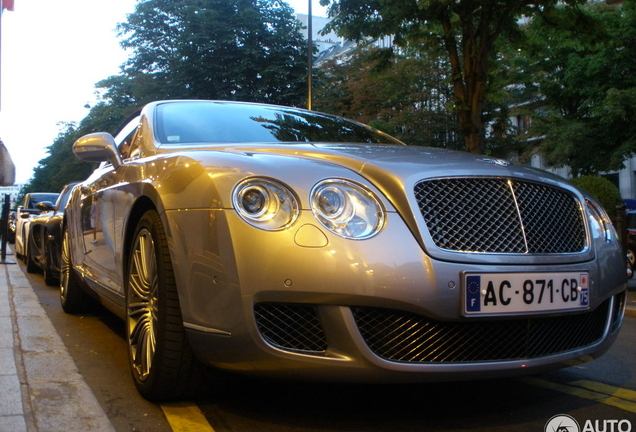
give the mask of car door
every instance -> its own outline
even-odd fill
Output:
[[[127,183],[124,179],[130,159],[126,157],[122,166],[115,170],[111,164],[105,162],[81,187],[81,219],[84,248],[84,267],[89,277],[99,285],[123,297],[123,266],[124,224],[131,206],[132,198],[130,193],[125,190]],[[134,129],[124,137],[121,145],[129,146],[135,133]],[[120,151],[125,158],[126,153]]]
[[[114,244],[112,231],[113,221],[113,207],[107,192],[115,181],[116,174],[111,166],[101,170],[100,176],[90,183],[86,183],[81,186],[81,223],[82,227],[84,250],[83,265],[88,277],[99,285],[111,291],[120,292],[117,276],[116,259],[117,251]]]

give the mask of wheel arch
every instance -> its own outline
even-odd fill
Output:
[[[28,236],[24,242],[24,252],[26,253],[31,245],[35,246],[39,250],[41,249],[43,232],[43,226],[36,224],[35,225],[31,224]]]
[[[143,193],[134,201],[128,214],[123,233],[124,237],[122,248],[121,272],[122,278],[122,286],[124,293],[128,277],[128,268],[131,250],[134,240],[135,233],[140,220],[147,211],[153,210],[157,212],[167,239],[170,258],[174,273],[177,292],[181,312],[183,315],[184,306],[188,305],[188,299],[184,294],[184,286],[187,282],[183,280],[179,271],[178,265],[175,265],[175,247],[174,240],[172,236],[172,227],[169,223],[161,197],[154,188],[146,188]]]
[[[147,211],[152,210],[158,211],[161,219],[165,225],[165,221],[154,202],[150,197],[143,195],[136,200],[131,209],[128,215],[125,229],[124,242],[122,249],[122,267],[123,283],[126,284],[128,262],[133,238],[137,225],[142,217]]]
[[[125,260],[128,264],[126,270],[125,278],[126,316],[125,315],[129,363],[135,385],[144,398],[155,401],[186,397],[196,394],[202,382],[202,373],[201,366],[191,350],[188,338],[183,325],[177,284],[172,269],[169,243],[164,215],[158,211],[150,198],[141,196],[132,206],[125,231],[126,239],[123,246],[127,248]],[[147,284],[139,282],[136,289],[131,289],[127,281],[129,273],[138,275],[147,281],[158,281]],[[129,252],[140,253],[143,257],[150,249],[154,249],[150,255],[145,255],[149,262],[156,258],[154,265],[145,266],[146,259],[133,260]],[[137,242],[148,242],[149,236],[155,244],[154,248],[139,249]],[[153,338],[156,342],[151,344],[143,341]],[[149,320],[157,324],[150,326],[144,324]],[[155,336],[146,336],[150,331]],[[140,232],[145,237],[141,241]]]

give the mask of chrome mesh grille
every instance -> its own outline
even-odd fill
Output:
[[[297,304],[275,303],[258,303],[254,309],[257,326],[262,337],[272,345],[285,350],[319,353],[326,350],[327,344],[315,306]]]
[[[605,325],[608,319],[609,299],[594,311],[582,314],[537,318],[488,321],[476,320],[469,322],[443,322],[432,320],[420,315],[394,310],[359,307],[352,308],[356,322],[366,343],[375,354],[390,361],[403,362],[422,362],[445,363],[495,361],[529,359],[555,354],[591,345],[603,337]]]
[[[586,245],[585,225],[578,200],[567,191],[542,184],[502,178],[446,178],[418,182],[414,188],[415,196],[433,241],[438,248],[452,251],[498,253],[574,253],[583,251]]]

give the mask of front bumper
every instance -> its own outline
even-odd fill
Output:
[[[481,378],[527,373],[567,366],[598,357],[610,347],[618,332],[623,318],[625,284],[623,271],[614,276],[613,269],[592,262],[546,265],[544,257],[540,265],[506,265],[500,261],[495,265],[474,265],[433,260],[421,248],[396,214],[390,214],[387,226],[377,237],[363,241],[350,241],[331,235],[305,213],[292,230],[272,233],[246,226],[232,211],[189,211],[168,213],[173,257],[186,329],[195,354],[207,365],[244,373],[319,380],[399,382]],[[495,272],[588,271],[590,276],[590,309],[583,313],[556,313],[498,317],[465,317],[461,311],[461,273]],[[193,236],[181,227],[210,226],[210,231]]]

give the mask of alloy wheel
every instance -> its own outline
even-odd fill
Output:
[[[141,382],[147,378],[151,370],[156,350],[156,342],[158,311],[158,275],[156,254],[154,242],[151,233],[146,229],[142,229],[137,235],[132,253],[127,288],[127,333],[132,364]]]
[[[63,300],[67,298],[68,292],[69,281],[70,273],[70,254],[69,237],[68,230],[64,230],[63,234],[63,238],[61,251],[60,274],[60,296]]]

